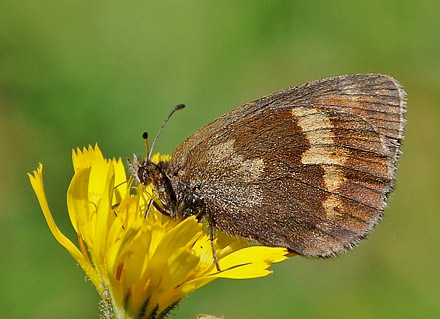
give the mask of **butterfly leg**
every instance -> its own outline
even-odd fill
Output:
[[[154,202],[154,200],[152,199],[150,199],[145,213],[144,219],[147,219],[148,216],[151,208]]]
[[[211,246],[213,256],[217,271],[221,271],[218,260],[218,258],[215,251],[214,242],[214,221],[211,215],[206,213],[205,211],[201,210],[196,214],[196,218],[199,223],[200,223],[203,217],[206,217],[209,227],[209,231]]]
[[[172,217],[172,214],[165,208],[164,208],[155,201],[154,200],[150,200],[152,201],[152,205],[162,214],[169,217]],[[149,205],[150,207],[150,202]]]
[[[212,225],[210,223],[209,228],[209,230],[211,246],[212,251],[214,260],[216,267],[217,271],[221,271],[218,260],[215,250],[214,243],[214,229]]]

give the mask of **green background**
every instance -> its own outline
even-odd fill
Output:
[[[284,88],[319,78],[350,73],[378,72],[392,75],[402,83],[408,94],[407,129],[396,187],[383,221],[359,247],[340,257],[329,260],[309,260],[298,257],[272,267],[275,273],[265,278],[245,281],[217,280],[186,298],[175,312],[175,318],[194,318],[199,313],[224,315],[226,319],[241,318],[440,318],[439,196],[440,176],[440,34],[440,1],[114,1],[1,0],[0,5],[0,195],[0,318],[98,318],[98,295],[74,261],[50,234],[26,176],[41,162],[45,165],[44,177],[51,209],[60,228],[71,238],[75,238],[66,213],[66,190],[72,174],[71,149],[98,142],[105,156],[128,158],[133,152],[144,154],[142,133],[145,129],[154,134],[172,107],[183,102],[188,106],[173,117],[157,144],[156,151],[170,152],[189,134],[236,106]]]

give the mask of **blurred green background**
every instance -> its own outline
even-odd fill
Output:
[[[351,73],[378,72],[392,75],[402,83],[408,94],[407,130],[396,187],[383,221],[357,249],[332,260],[309,260],[298,257],[274,266],[272,276],[248,281],[218,280],[187,297],[176,311],[174,318],[194,318],[199,313],[224,315],[226,319],[241,318],[440,318],[439,196],[440,184],[440,1],[113,1],[1,0],[0,5],[0,195],[0,318],[98,318],[98,294],[68,253],[54,240],[47,227],[26,175],[41,162],[45,164],[45,184],[52,211],[59,226],[71,238],[75,238],[66,213],[66,190],[72,174],[70,149],[98,142],[106,157],[130,157],[133,152],[144,154],[142,131],[155,133],[170,110],[176,104],[185,103],[188,107],[174,116],[160,138],[155,151],[170,153],[186,136],[232,108],[283,88],[324,77]]]

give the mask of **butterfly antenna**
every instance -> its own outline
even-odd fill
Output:
[[[150,150],[148,138],[148,132],[144,132],[142,136],[143,137],[145,141],[146,153],[146,159],[150,158],[149,157],[149,154]]]
[[[162,124],[151,145],[151,148],[148,147],[148,134],[144,133],[144,136],[147,135],[147,138],[143,137],[146,141],[147,147],[148,159],[150,159],[154,148],[154,146],[158,138],[164,127],[170,118],[176,111],[184,108],[185,106],[184,104],[180,104],[176,106],[173,109]],[[148,151],[149,148],[149,153]]]

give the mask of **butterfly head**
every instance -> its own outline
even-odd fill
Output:
[[[152,175],[151,173],[153,169],[154,171],[153,164],[154,165],[149,159],[143,160],[145,159],[140,158],[135,154],[133,154],[133,161],[129,160],[128,159],[128,164],[130,172],[134,179],[140,184],[147,185],[151,184],[152,180]]]

